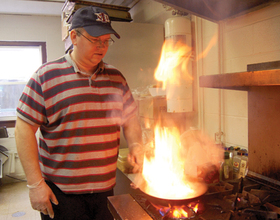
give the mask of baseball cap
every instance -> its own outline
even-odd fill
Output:
[[[83,7],[79,9],[74,13],[72,21],[71,20],[70,30],[77,28],[82,27],[86,30],[88,34],[94,37],[96,37],[107,34],[114,34],[119,40],[120,36],[111,26],[111,22],[108,13],[104,10],[102,8],[90,6],[86,6],[88,7]]]

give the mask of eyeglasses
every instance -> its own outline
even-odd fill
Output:
[[[97,39],[91,40],[81,33],[80,31],[76,30],[76,32],[83,36],[83,37],[93,44],[93,45],[98,46],[107,46],[105,47],[111,46],[114,42],[114,40],[110,38],[110,39],[103,41],[102,41],[99,39]]]

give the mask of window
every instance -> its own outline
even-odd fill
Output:
[[[10,117],[16,116],[16,108],[21,94],[27,82],[31,76],[39,67],[41,64],[46,62],[46,42],[14,42],[0,41],[0,72],[1,70],[0,79],[0,119],[1,121],[5,120]]]

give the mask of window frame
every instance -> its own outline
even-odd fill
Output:
[[[0,41],[0,46],[8,46],[12,47],[13,46],[18,47],[23,46],[25,47],[32,46],[30,47],[39,46],[41,47],[42,59],[42,63],[46,63],[47,61],[47,55],[46,46],[46,42],[32,41]],[[0,117],[0,127],[6,126],[7,127],[15,127],[16,116],[8,116],[6,117]]]

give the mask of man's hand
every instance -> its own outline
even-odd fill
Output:
[[[133,166],[133,168],[132,172],[135,173],[140,172],[142,171],[143,163],[144,154],[144,150],[142,145],[138,143],[134,143],[129,146],[129,152],[128,157],[127,159],[129,163]]]
[[[33,209],[43,213],[44,215],[48,215],[51,217],[49,218],[54,218],[54,213],[51,202],[56,205],[58,205],[58,202],[54,194],[47,184],[43,181],[42,183],[35,188],[30,188],[29,191],[29,195],[31,204]]]

